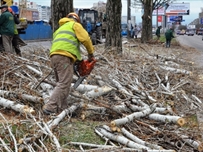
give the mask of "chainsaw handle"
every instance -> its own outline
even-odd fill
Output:
[[[91,62],[95,63],[96,61],[96,60],[93,56],[92,58],[88,58],[88,61]]]
[[[88,61],[90,61],[90,62],[94,59],[94,55],[92,54],[88,54]]]

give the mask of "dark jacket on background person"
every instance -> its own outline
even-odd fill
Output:
[[[165,38],[169,40],[171,40],[173,37],[174,39],[173,32],[171,29],[168,29],[165,34]]]
[[[18,56],[22,56],[21,53],[21,52],[18,42],[19,36],[17,28],[17,24],[21,23],[20,22],[19,18],[14,14],[13,15],[15,24],[14,27],[14,34],[12,42],[13,48],[14,46],[15,51]]]
[[[156,36],[159,37],[160,37],[160,32],[161,26],[159,26],[156,31]]]
[[[5,35],[13,36],[14,34],[14,28],[15,24],[13,15],[8,11],[6,11],[2,13],[0,17],[0,34]]]
[[[170,47],[171,43],[171,39],[174,38],[172,29],[168,29],[165,33],[166,43],[166,48]]]

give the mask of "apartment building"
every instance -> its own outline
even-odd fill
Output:
[[[40,20],[45,20],[49,21],[49,20],[51,17],[51,8],[48,6],[44,6],[38,5],[39,17]]]
[[[22,10],[21,8],[21,17],[27,18],[27,19],[32,21],[37,20],[45,20],[49,21],[49,20],[51,16],[51,8],[49,6],[45,6],[39,5],[35,2],[30,1],[26,1],[26,3],[22,5],[26,5],[25,6]],[[13,5],[19,6],[19,2],[18,1],[14,1]]]

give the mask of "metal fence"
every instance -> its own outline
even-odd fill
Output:
[[[27,29],[24,31],[27,33],[23,34],[20,34],[20,38],[24,40],[41,40],[52,39],[52,35],[53,33],[51,27],[47,22],[41,21],[34,21],[33,23],[29,23]]]

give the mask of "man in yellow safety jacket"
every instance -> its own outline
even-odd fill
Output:
[[[50,51],[50,55],[51,65],[55,73],[57,84],[53,91],[52,95],[51,95],[49,100],[43,107],[43,113],[47,115],[60,112],[68,107],[67,97],[68,97],[71,85],[71,83],[73,75],[73,68],[74,62],[78,60],[82,60],[79,48],[80,43],[82,43],[86,48],[88,52],[88,57],[90,61],[93,56],[94,50],[91,40],[87,32],[82,26],[80,23],[80,19],[76,13],[69,13],[67,16],[59,20],[59,25],[60,25],[59,29],[56,30],[53,35],[53,41],[52,46]]]

